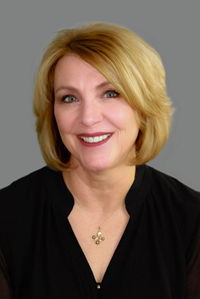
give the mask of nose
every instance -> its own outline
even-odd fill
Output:
[[[80,121],[83,126],[89,127],[93,126],[98,123],[101,122],[103,117],[102,113],[101,104],[94,100],[90,100],[83,103],[82,104],[80,114]]]

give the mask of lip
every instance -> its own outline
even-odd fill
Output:
[[[107,143],[112,136],[114,134],[111,132],[96,132],[94,133],[82,133],[77,135],[78,138],[81,143],[82,144],[87,147],[96,147],[106,143],[106,141]],[[110,134],[110,136],[103,140],[99,142],[95,143],[90,143],[86,142],[82,139],[79,137],[92,137],[105,135],[109,134]]]
[[[95,132],[93,133],[81,133],[77,135],[79,138],[82,137],[92,137],[104,135],[111,134],[112,136],[113,132]]]

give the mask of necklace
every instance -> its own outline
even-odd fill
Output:
[[[97,246],[98,245],[101,243],[102,240],[103,242],[105,239],[102,235],[101,229],[99,225],[97,233],[94,235],[92,235],[92,238]]]

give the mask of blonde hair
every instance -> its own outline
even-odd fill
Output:
[[[137,113],[139,118],[140,128],[135,147],[136,151],[135,156],[131,163],[137,165],[145,163],[152,159],[159,153],[169,136],[171,121],[173,110],[170,99],[168,98],[166,89],[165,72],[160,56],[156,51],[136,34],[127,28],[118,25],[106,23],[92,23],[69,29],[61,30],[49,45],[44,54],[40,64],[36,78],[33,104],[36,117],[36,129],[41,150],[44,158],[48,166],[57,170],[66,170],[69,166],[70,154],[62,142],[57,126],[54,115],[54,73],[55,67],[59,59],[68,54],[75,54],[97,69],[117,90]]]

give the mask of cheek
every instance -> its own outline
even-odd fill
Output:
[[[137,115],[138,114],[129,107],[123,107],[123,108],[115,110],[115,108],[112,112],[112,116],[109,117],[112,117],[112,122],[116,124],[114,125],[120,129],[127,131],[127,130],[129,131],[130,129],[136,131],[139,129],[139,123]]]
[[[54,108],[54,114],[58,129],[61,132],[59,133],[66,132],[69,130],[70,130],[71,126],[72,125],[70,125],[72,121],[71,120],[70,115],[68,115],[62,111],[61,112],[58,108]]]
[[[60,132],[60,133],[65,132],[68,127],[68,125],[67,125],[65,120],[61,117],[59,116],[60,117],[56,117],[56,120],[58,128]]]

